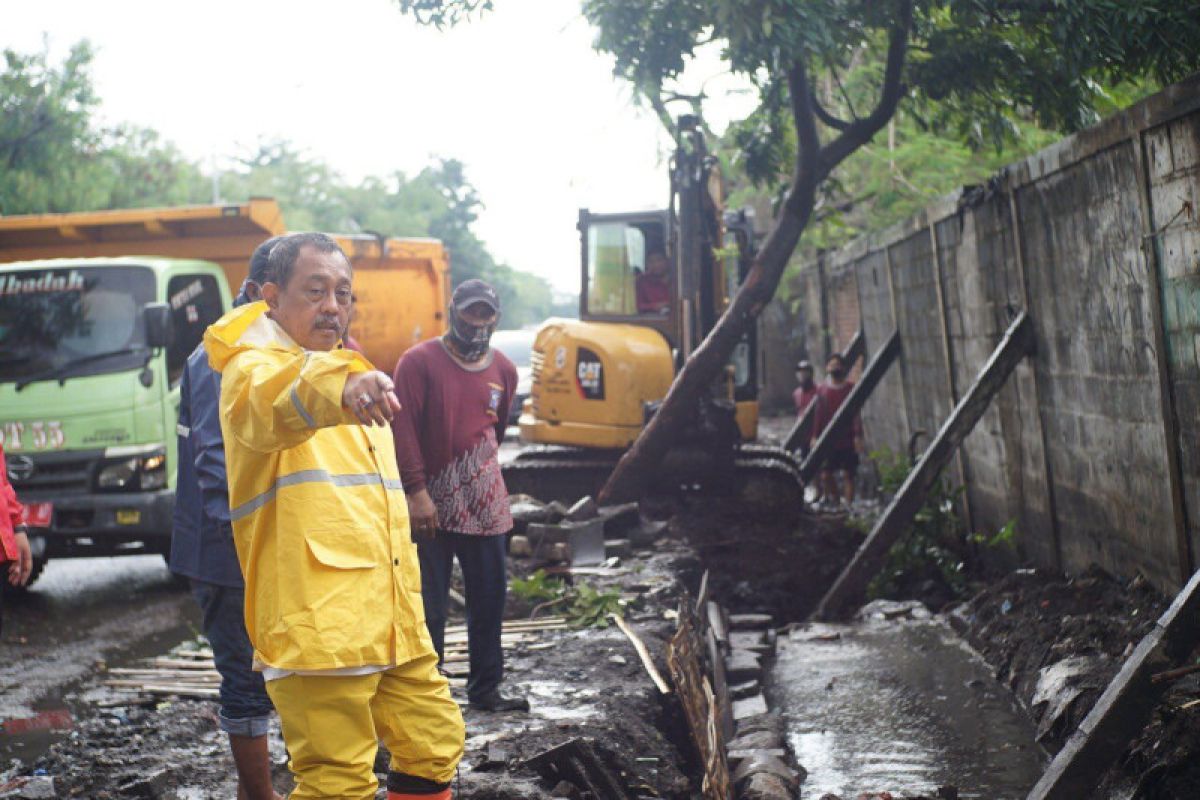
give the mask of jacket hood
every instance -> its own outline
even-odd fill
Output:
[[[268,306],[264,301],[258,301],[231,310],[210,326],[205,332],[204,343],[211,367],[220,373],[234,355],[248,347],[261,347],[274,348],[295,352],[301,348],[267,314]]]
[[[303,350],[267,313],[269,307],[265,301],[258,301],[235,308],[210,325],[204,335],[204,346],[208,356],[210,366],[217,372],[223,372],[225,366],[234,355],[250,347],[273,349],[293,353]],[[347,352],[352,356],[352,372],[374,369],[373,365],[360,353],[349,350],[333,350]]]

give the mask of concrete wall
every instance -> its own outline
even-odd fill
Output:
[[[1176,587],[1191,573],[1200,550],[1200,226],[1200,76],[1195,76],[1086,131],[1005,169],[984,187],[974,187],[942,200],[912,220],[807,264],[794,285],[803,317],[792,328],[807,337],[827,333],[834,348],[841,348],[861,325],[871,354],[895,328],[901,332],[904,353],[863,410],[869,446],[901,450],[915,430],[934,434],[974,379],[1017,310],[1028,308],[1036,330],[1037,354],[1020,366],[966,442],[948,472],[952,481],[966,483],[965,510],[975,530],[993,532],[1015,519],[1024,553],[1033,562],[1077,572],[1095,563],[1118,575],[1144,574],[1166,590]],[[804,346],[811,355],[825,350],[811,337]]]

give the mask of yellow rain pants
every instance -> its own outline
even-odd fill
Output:
[[[342,800],[374,800],[379,786],[372,768],[380,739],[391,753],[391,770],[441,783],[450,783],[463,751],[465,730],[461,712],[450,694],[446,680],[437,671],[437,655],[430,654],[385,671],[359,676],[316,676],[295,674],[267,682],[266,687],[280,717],[291,760],[289,766],[298,783],[289,800],[308,800],[312,798],[338,798]]]

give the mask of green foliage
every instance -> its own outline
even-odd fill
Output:
[[[527,578],[512,578],[509,583],[509,592],[521,600],[532,603],[539,603],[555,599],[563,595],[565,591],[565,585],[561,580],[548,577],[543,569],[538,569]]]
[[[976,544],[992,548],[1003,548],[1014,552],[1017,547],[1017,540],[1016,519],[1009,519],[1001,529],[990,537],[978,532],[971,536],[971,541]]]
[[[432,25],[440,29],[452,26],[473,16],[492,10],[493,0],[454,0],[450,2],[443,0],[397,0],[401,11],[412,15],[423,24]]]
[[[940,477],[931,490],[908,531],[901,535],[890,551],[884,567],[868,586],[868,594],[871,598],[894,597],[930,579],[942,582],[959,596],[966,591],[966,579],[963,573],[964,543],[960,521],[953,508],[962,490],[953,488]],[[903,455],[885,449],[870,453],[879,473],[881,491],[889,495],[894,494],[906,480],[911,468]]]
[[[542,605],[554,605],[567,604],[564,614],[569,624],[575,627],[606,627],[610,624],[609,615],[622,613],[624,604],[617,590],[602,591],[582,581],[571,585],[559,579],[548,577],[541,568],[525,579],[515,578],[510,581],[509,591],[521,600]]]
[[[622,613],[624,604],[617,590],[600,591],[585,583],[576,584],[572,603],[567,614],[570,625],[577,627],[593,627],[606,628],[610,623],[609,615]]]
[[[93,127],[91,120],[99,101],[93,89],[90,73],[92,48],[85,40],[73,46],[60,65],[50,64],[46,51],[30,54],[4,50],[4,70],[0,75],[0,214],[55,212],[195,201],[202,193],[203,181],[197,168],[181,158],[172,146],[161,143],[153,131],[129,126],[107,129]]]

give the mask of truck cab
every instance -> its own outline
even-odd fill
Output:
[[[0,431],[10,479],[29,514],[36,573],[49,558],[144,553],[168,554],[174,489],[179,384],[186,359],[201,340],[205,328],[230,308],[230,293],[221,267],[209,261],[156,257],[107,257],[32,261],[0,264]]]

